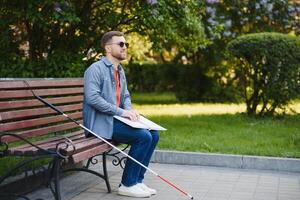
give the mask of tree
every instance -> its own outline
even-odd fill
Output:
[[[70,76],[82,76],[85,67],[95,60],[100,54],[100,40],[103,33],[110,30],[118,30],[127,33],[136,32],[143,36],[147,36],[153,44],[153,48],[158,50],[165,46],[177,46],[184,52],[194,51],[198,48],[199,44],[203,43],[204,37],[200,13],[196,11],[202,6],[195,0],[189,1],[185,0],[179,1],[165,0],[161,1],[147,0],[114,0],[110,1],[104,0],[52,0],[42,1],[30,0],[21,2],[16,0],[3,0],[1,4],[0,12],[1,40],[0,48],[1,52],[1,57],[6,59],[0,60],[1,72],[1,76],[14,76],[37,77],[53,76],[57,77]]]
[[[292,0],[234,0],[205,0],[205,8],[202,12],[202,15],[207,45],[200,47],[197,52],[187,56],[190,63],[199,63],[199,65],[205,69],[201,70],[214,80],[214,87],[207,87],[207,91],[211,97],[219,101],[222,100],[237,101],[241,100],[235,91],[238,85],[237,78],[233,72],[234,72],[233,64],[228,61],[230,56],[227,49],[225,48],[229,42],[242,35],[250,33],[271,32],[290,33],[296,35],[300,35],[300,22],[299,18],[300,8],[300,2]]]
[[[256,34],[250,34],[239,37],[229,43],[228,47],[229,51],[242,63],[236,67],[236,73],[239,77],[240,82],[243,89],[243,94],[247,107],[247,114],[252,115],[258,114],[261,115],[269,114],[273,115],[276,111],[280,110],[284,111],[290,100],[298,96],[300,89],[300,38],[278,33],[258,33]]]

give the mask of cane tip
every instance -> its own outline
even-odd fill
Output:
[[[189,198],[192,200],[195,198],[193,197]]]

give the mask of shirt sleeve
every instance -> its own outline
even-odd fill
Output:
[[[124,102],[124,109],[127,110],[128,110],[132,109],[131,100],[130,94],[127,88],[127,85],[125,89]]]
[[[106,101],[101,95],[100,87],[101,81],[101,79],[103,76],[100,69],[95,66],[91,67],[85,72],[84,77],[84,94],[86,103],[94,108],[99,111],[106,114],[111,115],[116,115],[121,116],[124,110]]]

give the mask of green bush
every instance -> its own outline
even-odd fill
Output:
[[[30,60],[25,57],[21,57],[20,55],[16,56],[11,60],[0,60],[0,71],[1,77],[22,78],[33,78],[52,77],[56,78],[73,77],[83,77],[84,70],[85,70],[89,63],[82,60],[82,55],[65,52],[58,52],[53,54],[47,59],[43,59],[36,61]]]
[[[179,74],[175,82],[176,84],[176,90],[174,91],[176,96],[179,101],[184,102],[189,102],[202,100],[205,94],[212,89],[212,80],[208,77],[206,76],[201,67],[193,65],[186,65],[188,66],[182,65],[184,66],[178,66],[177,71],[178,69],[178,74]]]
[[[125,67],[126,75],[129,88],[130,91],[147,92],[151,92],[155,91],[155,88],[159,80],[157,77],[159,73],[159,72],[156,65],[147,64],[145,65],[135,64],[131,64],[126,66]]]
[[[124,66],[130,91],[137,92],[169,92],[174,90],[175,85],[175,81],[179,73],[176,70],[176,64],[167,63],[165,64],[132,64]]]
[[[129,90],[132,92],[150,93],[154,92],[159,93],[166,92],[170,92],[174,93],[177,99],[182,102],[199,101],[222,102],[236,102],[236,96],[232,86],[225,86],[220,83],[206,74],[205,67],[201,65],[187,65],[168,63],[162,64],[146,64],[142,65],[138,64],[132,64],[124,66],[126,73]],[[14,62],[7,62],[7,60],[0,60],[0,71],[1,77],[24,78],[55,77],[53,78],[76,77],[83,77],[84,71],[90,64],[89,62],[82,60],[82,55],[74,54],[66,52],[57,53],[49,56],[48,60],[30,61],[24,57],[16,56]]]
[[[243,91],[243,96],[247,105],[247,112],[249,115],[256,114],[264,115],[265,114],[274,114],[279,111],[285,111],[290,100],[297,97],[300,91],[300,38],[298,37],[277,33],[256,33],[239,37],[228,44],[228,49],[239,61],[240,65],[236,67],[236,73],[240,80]]]
[[[193,65],[187,65],[168,63],[162,64],[146,64],[142,65],[136,64],[132,64],[125,66],[127,81],[129,84],[129,90],[132,92],[139,92],[143,93],[148,92],[173,92],[178,100],[182,102],[202,101],[219,102],[235,102],[239,101],[238,96],[233,88],[232,84],[225,85],[221,83],[209,76],[207,74],[204,66],[195,64]]]

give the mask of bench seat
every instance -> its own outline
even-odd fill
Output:
[[[99,139],[95,137],[88,137],[87,139],[82,131],[79,131],[74,133],[65,135],[64,137],[59,136],[52,138],[40,141],[34,144],[41,148],[41,150],[29,144],[26,144],[8,149],[8,155],[26,156],[30,155],[35,156],[33,155],[43,154],[42,149],[51,151],[55,151],[57,149],[57,145],[61,144],[62,148],[60,151],[61,155],[67,156],[68,160],[75,164],[81,162],[87,158],[95,156],[99,154],[103,153],[103,151],[108,151],[112,149],[109,145]],[[71,141],[74,146],[69,146],[66,148],[63,147],[64,143],[67,140],[64,138],[68,138],[67,141]]]
[[[94,174],[105,180],[107,186],[108,192],[111,192],[106,166],[106,154],[111,151],[112,147],[95,136],[90,137],[86,137],[83,129],[76,124],[42,103],[36,98],[34,94],[39,96],[59,109],[78,122],[82,124],[83,83],[83,78],[63,78],[61,79],[31,79],[27,80],[19,79],[8,79],[0,80],[0,157],[13,156],[29,157],[36,158],[48,156],[52,158],[49,164],[51,177],[49,177],[50,185],[55,185],[51,189],[56,200],[61,200],[59,178],[61,173],[67,171],[82,171]],[[95,156],[102,155],[102,175],[98,172],[87,169]],[[18,167],[22,167],[26,163],[22,163],[13,168],[8,170],[0,179],[0,198],[4,194],[1,190],[1,183],[10,176],[16,173]],[[88,161],[81,168],[77,168],[65,170],[61,168],[63,163],[77,164],[84,161]],[[11,196],[19,196],[15,190]]]

